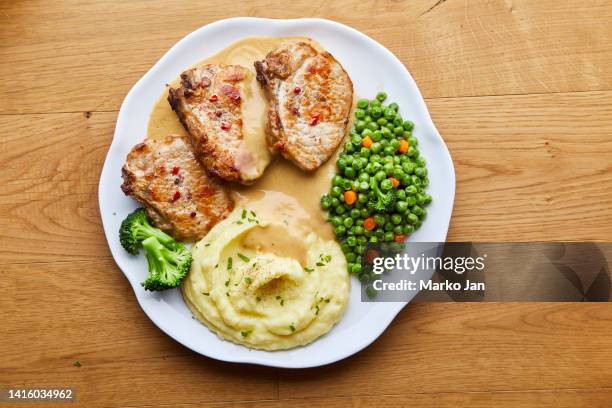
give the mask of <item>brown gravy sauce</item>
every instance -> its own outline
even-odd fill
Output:
[[[217,63],[242,65],[251,71],[241,90],[243,102],[244,143],[249,152],[263,160],[272,160],[262,177],[249,187],[227,182],[228,187],[232,190],[238,205],[250,209],[256,208],[259,216],[275,224],[282,222],[292,227],[307,226],[324,239],[334,239],[332,227],[326,221],[326,214],[320,209],[319,200],[320,196],[329,189],[331,179],[335,171],[335,159],[339,152],[340,148],[332,158],[313,173],[306,173],[279,155],[270,157],[265,139],[265,114],[268,108],[267,101],[261,88],[255,79],[254,61],[263,59],[267,53],[275,49],[284,41],[297,39],[308,42],[317,48],[323,48],[311,39],[300,37],[247,37],[230,45],[216,54],[198,63]],[[158,99],[151,113],[147,132],[148,138],[160,138],[170,134],[188,135],[168,103],[166,89]],[[245,244],[258,245],[274,253],[285,256],[290,253],[300,260],[303,256],[296,253],[303,250],[303,246],[288,239],[282,228],[270,224],[270,227],[253,232],[245,240]],[[178,72],[177,78],[168,85],[177,86],[180,80]]]

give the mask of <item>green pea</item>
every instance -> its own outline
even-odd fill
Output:
[[[373,106],[371,110],[371,116],[376,119],[380,118],[382,116],[383,112],[382,108],[379,106]]]
[[[372,133],[371,137],[374,142],[378,142],[382,140],[383,136],[380,130],[376,130]]]
[[[423,204],[427,204],[431,203],[432,199],[432,196],[428,194],[425,194],[423,197]]]
[[[402,220],[402,216],[399,214],[394,214],[391,216],[391,220],[392,224],[397,225],[399,225],[400,224]]]
[[[350,141],[345,143],[344,148],[346,152],[350,153],[354,152],[355,148],[353,144]]]
[[[386,231],[392,231],[394,227],[394,225],[390,222],[389,222],[385,224],[383,228]]]
[[[394,235],[392,231],[387,231],[384,236],[384,241],[388,242],[392,242],[394,239]]]
[[[417,157],[419,153],[417,149],[412,146],[412,148],[411,146],[406,154],[408,157],[413,158],[413,159]]]
[[[403,233],[403,229],[401,225],[396,225],[398,226],[395,226],[393,230],[394,234],[399,235]]]
[[[366,115],[365,111],[362,109],[356,109],[354,114],[357,119],[363,119]]]
[[[376,236],[371,236],[368,241],[368,242],[373,243],[378,243],[379,241],[378,237]]]
[[[367,108],[369,105],[369,100],[365,99],[359,99],[357,103],[357,107],[363,109]]]
[[[396,127],[402,127],[402,131],[403,131],[403,127],[402,126],[403,122],[401,116],[398,114],[397,113],[395,117],[393,120],[393,125]]]
[[[366,247],[363,245],[358,245],[356,249],[357,254],[361,255],[365,253]]]
[[[367,124],[367,129],[365,130],[369,130],[373,132],[379,129],[380,127],[376,122],[372,121]]]
[[[413,213],[411,213],[407,215],[406,219],[410,224],[414,224],[418,222],[419,219],[417,215]]]
[[[379,227],[384,225],[386,220],[385,221],[385,217],[380,214],[376,214],[375,216],[374,214],[374,220],[377,226],[379,226]]]
[[[403,128],[407,131],[412,131],[414,127],[414,123],[411,121],[407,120],[403,122]]]
[[[366,181],[361,181],[359,185],[359,191],[364,192],[368,190],[369,188],[369,183]]]
[[[361,271],[361,266],[362,265],[354,263],[356,264],[352,264],[352,266],[350,272],[352,274],[359,274]]]
[[[405,213],[408,209],[408,204],[404,201],[397,201],[395,204],[395,208],[397,212],[401,213]]]
[[[332,197],[339,197],[342,193],[342,189],[338,186],[333,186],[330,192]]]
[[[361,132],[365,129],[366,125],[366,122],[362,120],[358,120],[355,124],[355,129],[357,132]]]
[[[334,197],[331,198],[330,206],[331,208],[335,208],[340,205],[340,202],[338,198]]]
[[[388,156],[391,156],[395,154],[396,149],[389,145],[384,148],[383,153]]]
[[[384,138],[389,139],[393,137],[393,133],[391,131],[388,127],[382,127],[380,131],[383,137]]]
[[[424,167],[417,167],[414,172],[415,172],[416,175],[422,178],[426,177],[427,175],[427,169]]]
[[[396,199],[401,200],[405,200],[406,196],[406,194],[405,190],[401,189],[400,189],[396,191],[395,196],[396,194]]]
[[[412,184],[418,187],[418,186],[422,185],[421,184],[419,177],[415,175],[412,175],[411,178],[411,184]]]
[[[344,172],[345,176],[351,179],[353,179],[356,175],[356,170],[351,167],[346,167],[344,170]]]
[[[383,102],[386,100],[387,96],[388,95],[384,92],[379,92],[378,94],[377,92],[376,98],[378,101]]]
[[[388,108],[384,110],[384,117],[389,121],[393,120],[393,119],[395,116],[395,110]]]
[[[364,171],[360,173],[357,179],[360,182],[365,182],[369,181],[369,175],[365,172],[365,168]]]
[[[342,251],[346,254],[353,252],[353,249],[350,247],[344,242],[340,244]]]
[[[335,230],[336,235],[341,236],[345,234],[346,232],[346,228],[342,225],[340,225],[336,227]]]
[[[339,175],[334,175],[332,178],[332,185],[335,186],[341,186],[343,182],[343,178]]]
[[[346,253],[346,258],[348,262],[352,263],[356,260],[357,256],[355,253],[351,252],[347,254]]]
[[[410,185],[411,181],[410,176],[405,173],[404,172],[403,176],[400,181],[401,181],[402,186],[406,186]]]
[[[394,168],[393,164],[391,163],[386,163],[383,167],[384,172],[389,176],[393,174]],[[381,181],[383,180],[378,180]]]
[[[381,151],[383,147],[380,143],[381,142],[376,142],[372,144],[371,148],[370,148],[373,153],[377,154]]]
[[[415,195],[417,192],[417,187],[413,185],[411,185],[405,188],[406,195]]]
[[[396,127],[395,127],[393,132],[395,136],[402,136],[403,132],[404,132],[403,127],[399,126],[398,126]]]
[[[424,158],[420,156],[416,160],[416,164],[421,167],[425,167],[426,166],[426,162]]]
[[[420,220],[424,220],[426,218],[427,214],[427,210],[426,208],[422,208],[422,211],[420,215],[419,216]]]
[[[362,208],[360,211],[360,217],[365,218],[369,217],[370,215],[370,211],[366,208]]]
[[[407,162],[402,165],[403,169],[406,174],[411,174],[414,172],[415,168],[415,164],[410,162]]]
[[[345,158],[341,157],[336,161],[337,168],[342,171],[346,166],[346,162]]]
[[[343,224],[342,223],[343,221],[341,217],[337,216],[334,216],[330,218],[330,223],[335,227],[336,227]]]
[[[425,178],[422,178],[421,182],[421,186],[425,187],[428,186],[430,182],[428,178],[427,177],[423,177]]]
[[[366,129],[363,130],[367,130],[367,124],[371,122],[372,122],[372,117],[370,115],[366,114],[366,115],[363,119],[365,123],[366,121]]]
[[[414,231],[414,227],[413,226],[409,224],[405,224],[402,228],[402,232],[407,235],[412,233]]]
[[[345,213],[346,211],[345,207],[341,205],[338,205],[335,209],[336,214],[341,215]]]
[[[388,122],[386,118],[382,117],[378,119],[377,120],[377,124],[381,126],[381,127],[386,125]]]
[[[417,193],[416,198],[417,204],[420,205],[424,205],[425,201],[425,196],[422,194]]]
[[[360,146],[361,145],[361,141],[362,139],[360,135],[353,135],[351,138],[350,142],[352,143],[354,147]]]
[[[354,230],[355,234],[355,235],[359,236],[364,234],[365,230],[362,226],[356,226]]]
[[[393,112],[398,112],[399,108],[399,105],[396,103],[394,102],[390,104],[389,103],[388,107],[393,110],[395,111]]]
[[[408,205],[409,206],[413,206],[417,204],[417,200],[415,196],[407,196],[405,201]]]
[[[383,239],[384,239],[385,232],[383,228],[381,227],[380,227],[375,230],[375,236],[382,240]]]
[[[374,176],[377,181],[380,182],[384,181],[387,177],[387,176],[386,172],[382,171],[378,171]]]
[[[359,194],[358,197],[358,203],[362,204],[366,204],[368,202],[368,198],[366,194]]]
[[[347,236],[346,242],[349,246],[353,247],[357,245],[357,242],[355,237],[353,236],[349,236],[348,238]]]
[[[412,137],[412,133],[409,131],[404,131],[401,136],[403,139],[408,140],[409,140],[410,137]]]
[[[350,216],[354,219],[355,219],[359,218],[360,214],[360,210],[356,209],[351,209],[350,214]]]
[[[387,179],[386,179],[382,181],[381,182],[380,188],[384,191],[389,191],[393,188],[393,184],[391,180]]]

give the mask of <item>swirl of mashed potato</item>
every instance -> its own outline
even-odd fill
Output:
[[[183,295],[194,316],[222,338],[253,348],[267,350],[280,350],[307,344],[329,331],[342,316],[348,304],[350,281],[346,269],[346,260],[337,242],[323,239],[303,225],[298,226],[281,219],[260,219],[249,209],[237,208],[226,219],[215,226],[192,250],[194,259],[191,270],[183,285]]]

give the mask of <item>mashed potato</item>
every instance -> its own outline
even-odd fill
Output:
[[[208,235],[194,246],[192,268],[183,285],[183,294],[186,302],[196,317],[222,338],[256,349],[273,350],[285,349],[307,344],[324,334],[342,317],[348,303],[350,283],[345,258],[337,242],[323,240],[302,224],[298,226],[280,218],[261,219],[250,209],[236,208],[228,218],[215,226]]]

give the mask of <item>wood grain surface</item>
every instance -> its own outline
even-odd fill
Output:
[[[0,2],[0,223],[1,265],[0,387],[35,386],[74,386],[79,407],[276,407],[415,406],[440,407],[611,407],[612,395],[612,308],[610,304],[498,303],[479,304],[415,303],[408,306],[373,345],[347,360],[321,368],[293,371],[218,362],[195,354],[167,337],[142,313],[128,283],[112,260],[102,231],[97,202],[98,181],[122,99],[134,83],[180,38],[206,23],[232,16],[291,18],[309,16],[330,18],[357,28],[392,50],[411,71],[452,154],[457,176],[457,191],[449,241],[507,241],[586,240],[612,241],[612,1],[435,1],[275,1],[253,0],[239,2],[111,1],[15,1]]]

